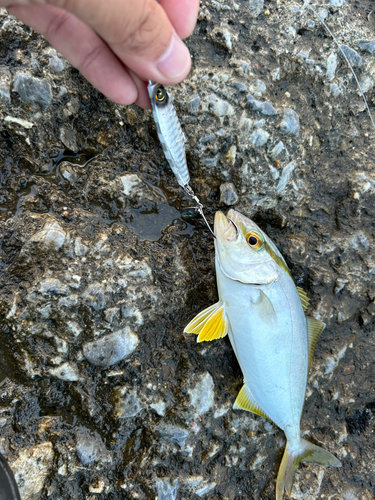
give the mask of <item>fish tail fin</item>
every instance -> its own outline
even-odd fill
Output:
[[[320,447],[313,444],[303,439],[301,439],[296,446],[293,442],[293,448],[288,440],[286,447],[280,466],[277,478],[276,487],[276,500],[282,500],[285,489],[289,496],[290,495],[292,487],[294,476],[298,466],[299,462],[303,461],[308,462],[335,467],[341,467],[341,463],[334,455]]]

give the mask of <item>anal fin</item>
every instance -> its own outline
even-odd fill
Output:
[[[220,301],[202,311],[188,324],[184,330],[185,333],[193,333],[198,335],[198,342],[209,341],[227,336],[228,325],[224,310],[224,306]]]
[[[306,317],[307,327],[308,342],[309,352],[309,362],[308,369],[310,370],[311,365],[313,357],[315,346],[321,333],[325,327],[325,323],[322,322],[314,318],[310,317]]]
[[[306,293],[302,288],[297,286],[296,288],[301,302],[302,307],[304,311],[306,310],[309,304],[310,300],[307,295]]]
[[[233,409],[242,409],[256,414],[269,419],[268,415],[266,414],[256,401],[249,388],[245,385],[241,389],[237,397],[233,406]]]

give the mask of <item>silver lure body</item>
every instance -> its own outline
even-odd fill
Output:
[[[148,91],[151,102],[153,115],[156,125],[158,136],[161,143],[166,158],[172,170],[175,175],[179,185],[183,188],[189,185],[190,178],[187,166],[185,150],[185,142],[183,133],[174,107],[169,98],[168,94],[163,86],[150,80],[148,86]]]

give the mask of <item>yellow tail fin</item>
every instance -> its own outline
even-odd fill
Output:
[[[341,462],[333,455],[324,449],[309,442],[303,439],[302,438],[298,444],[293,443],[293,450],[290,442],[288,440],[278,473],[276,485],[276,500],[282,500],[285,489],[289,496],[290,495],[292,487],[294,476],[300,461],[310,462],[335,467],[341,467]]]

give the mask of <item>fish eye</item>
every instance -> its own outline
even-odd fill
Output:
[[[254,231],[251,231],[247,233],[245,237],[247,242],[253,249],[258,250],[262,248],[264,242],[263,238],[258,232]]]
[[[165,90],[164,87],[160,86],[156,89],[155,93],[155,97],[156,101],[160,103],[165,101],[167,95]]]

